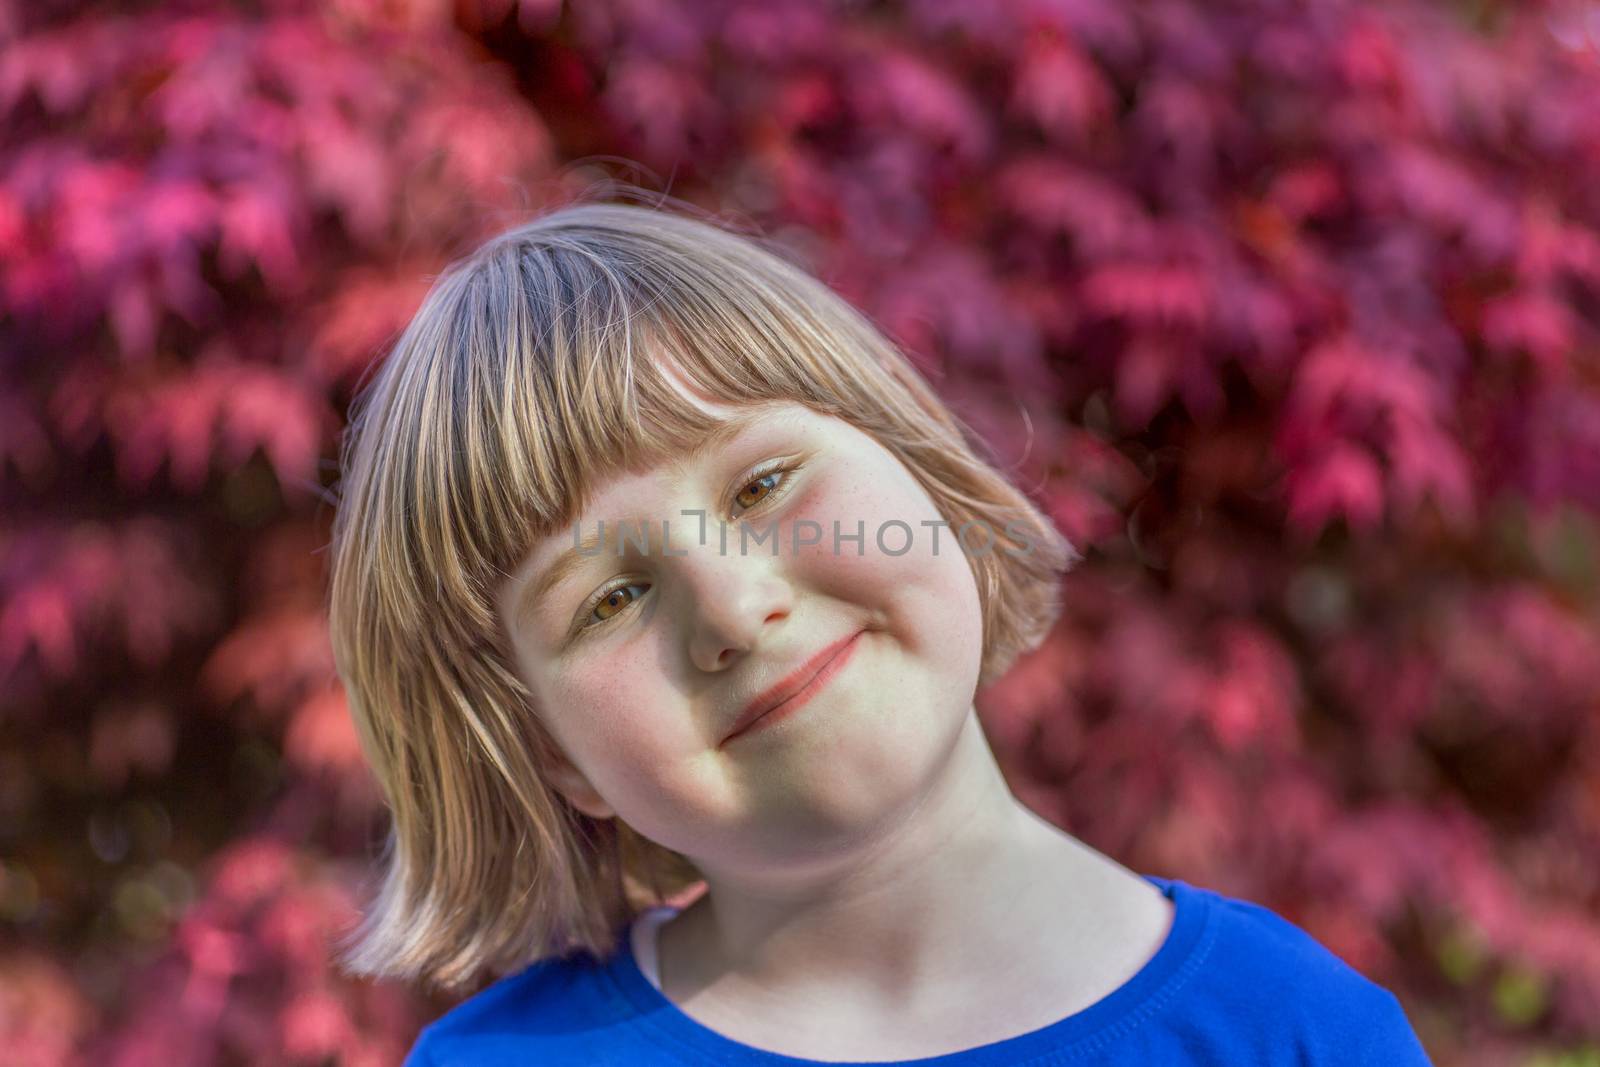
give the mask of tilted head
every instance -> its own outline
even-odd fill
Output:
[[[345,962],[354,973],[425,980],[448,988],[578,949],[603,955],[636,909],[697,879],[690,857],[782,861],[762,849],[815,847],[869,815],[879,796],[850,784],[866,776],[887,791],[903,786],[906,747],[940,735],[981,685],[1042,639],[1058,615],[1059,576],[1077,559],[1074,549],[992,463],[896,347],[828,287],[748,237],[676,213],[614,204],[575,204],[504,232],[443,272],[359,402],[347,440],[332,560],[331,623],[335,655],[363,745],[394,815],[382,886]],[[727,738],[735,720],[857,632],[827,698],[860,713]],[[609,541],[538,598],[535,589],[573,537],[625,519],[654,531],[647,548]],[[741,532],[753,522],[779,542],[740,549]],[[937,730],[895,709],[939,705]],[[977,547],[960,552],[964,524]]]

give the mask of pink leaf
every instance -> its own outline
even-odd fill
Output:
[[[1054,142],[1066,144],[1083,143],[1091,131],[1109,118],[1114,100],[1113,93],[1098,69],[1070,41],[1054,35],[1039,35],[1026,47],[1018,64],[1010,104],[1012,111],[1033,121]]]
[[[1381,520],[1383,508],[1383,486],[1381,472],[1366,450],[1344,443],[1336,443],[1321,457],[1289,473],[1287,520],[1303,533],[1314,534],[1334,518],[1343,518],[1356,530],[1370,531]]]

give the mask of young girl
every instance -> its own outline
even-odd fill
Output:
[[[351,433],[333,554],[332,624],[336,655],[363,743],[394,814],[384,882],[345,962],[354,973],[462,988],[485,976],[498,979],[423,1030],[408,1065],[913,1063],[946,1067],[1009,1064],[1427,1064],[1398,1001],[1270,910],[1180,881],[1131,872],[1025,809],[1006,787],[974,710],[974,692],[1040,640],[1057,618],[1059,578],[1078,557],[887,340],[829,289],[750,239],[678,213],[591,202],[561,209],[498,236],[441,276],[363,398]]]

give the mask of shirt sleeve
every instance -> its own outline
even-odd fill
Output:
[[[1385,990],[1379,1009],[1370,1021],[1370,1031],[1360,1063],[1364,1067],[1434,1067],[1397,997],[1390,990]]]

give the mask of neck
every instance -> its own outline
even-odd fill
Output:
[[[970,987],[975,959],[1011,966],[1036,956],[1041,966],[1058,966],[1063,936],[1071,940],[1094,926],[1094,914],[1072,915],[1075,886],[1082,903],[1124,871],[1028,810],[1010,793],[974,712],[970,713],[938,783],[904,814],[847,853],[755,876],[703,869],[708,890],[660,931],[662,981],[687,995],[715,984],[751,995],[849,994],[887,1007],[920,998],[931,1003],[963,981]],[[1040,930],[1056,930],[1053,943],[1041,943]]]

